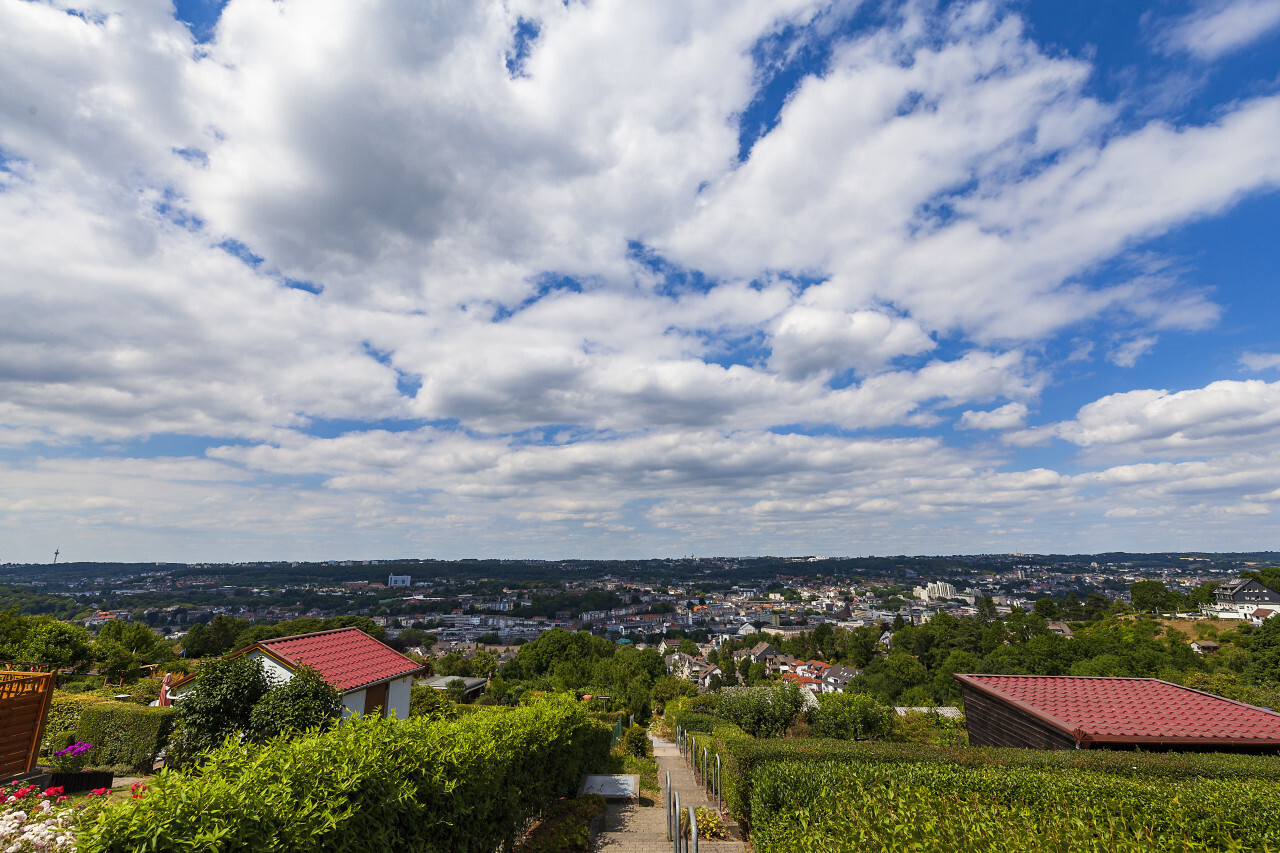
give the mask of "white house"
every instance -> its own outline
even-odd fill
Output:
[[[342,693],[344,715],[377,713],[381,716],[408,719],[412,679],[424,669],[417,663],[356,628],[343,628],[262,641],[234,653],[261,659],[268,678],[276,684],[288,681],[301,666],[308,666],[316,670],[323,679]],[[196,675],[189,675],[173,684],[169,695],[178,702],[195,685]]]

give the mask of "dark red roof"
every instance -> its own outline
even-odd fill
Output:
[[[344,693],[375,683],[414,673],[422,669],[419,664],[390,648],[357,628],[344,628],[262,641],[256,645],[270,654],[295,666],[307,665],[315,669],[325,680]]]
[[[958,675],[954,677],[964,685],[1007,703],[1074,737],[1078,744],[1104,743],[1163,743],[1191,745],[1247,744],[1257,746],[1280,745],[1280,714],[1160,680],[1145,678],[1126,678],[1049,676]]]

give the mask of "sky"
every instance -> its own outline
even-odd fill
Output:
[[[855,0],[440,0],[430,3],[324,0],[88,0],[76,3],[0,0],[0,561],[157,560],[916,554],[1277,549],[1280,540],[1280,0],[1056,0],[1052,2],[859,2]]]

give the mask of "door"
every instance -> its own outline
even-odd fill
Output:
[[[365,689],[364,715],[376,714],[381,717],[386,715],[389,684],[385,682]]]

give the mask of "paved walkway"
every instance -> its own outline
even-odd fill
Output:
[[[652,805],[611,803],[608,808],[603,829],[599,835],[595,849],[599,853],[671,853],[674,844],[667,839],[664,800],[665,792],[655,795],[650,791],[646,800],[652,800]],[[713,808],[714,804],[707,799],[700,785],[695,782],[692,772],[683,761],[676,744],[656,739],[650,735],[658,765],[659,785],[665,784],[666,771],[670,771],[673,787],[679,793],[682,809],[690,805]],[[745,853],[747,847],[742,841],[699,839],[699,853]],[[730,825],[730,837],[736,837],[736,826]]]

